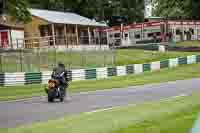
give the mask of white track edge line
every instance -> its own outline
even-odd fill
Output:
[[[103,109],[99,109],[87,112],[82,112],[85,114],[91,114],[99,112],[107,111],[115,109],[121,108],[124,106],[116,106],[112,107]],[[162,102],[174,100],[182,97],[186,97],[190,95],[191,94],[180,94],[180,95],[169,97],[171,98],[164,98],[158,101]],[[141,104],[128,104],[128,106],[136,106]],[[151,103],[146,103],[149,104]]]

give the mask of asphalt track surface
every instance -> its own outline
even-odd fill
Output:
[[[12,128],[29,124],[62,118],[64,116],[76,114],[83,112],[87,112],[119,106],[125,106],[129,104],[138,104],[151,101],[156,101],[184,95],[189,95],[197,91],[200,91],[200,78],[196,78],[198,79],[184,80],[180,81],[163,83],[159,84],[155,84],[139,86],[117,89],[99,91],[75,94],[71,94],[69,99],[68,99],[63,103],[58,102],[54,103],[48,103],[46,97],[39,97],[25,100],[9,102],[0,102],[0,128]]]

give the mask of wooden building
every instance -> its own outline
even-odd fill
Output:
[[[81,45],[83,44],[92,45],[94,44],[93,40],[95,40],[93,38],[98,35],[97,30],[99,28],[107,27],[106,26],[106,24],[103,24],[79,15],[74,13],[64,12],[52,11],[46,10],[32,9],[30,10],[32,17],[32,21],[24,26],[24,36],[25,38],[24,43],[26,48],[52,46],[65,45],[69,46],[70,45]]]
[[[37,9],[29,9],[32,16],[32,21],[26,24],[19,23],[13,20],[7,15],[3,15],[0,19],[0,48],[26,48],[45,47],[68,46],[91,45],[95,45],[95,40],[99,35],[99,29],[107,27],[106,25],[87,18],[74,13],[45,10]]]
[[[21,23],[17,23],[10,18],[12,17],[6,16],[2,15],[4,16],[0,16],[0,48],[8,49],[11,48],[16,48],[17,46],[18,44],[22,44],[23,43],[17,40],[19,39],[24,39],[24,25]],[[22,47],[20,46],[18,46],[18,47]]]

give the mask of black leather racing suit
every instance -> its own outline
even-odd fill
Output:
[[[51,77],[58,80],[59,82],[59,88],[62,89],[60,90],[64,92],[64,96],[66,93],[66,88],[68,84],[67,81],[68,83],[67,79],[66,74],[67,76],[67,71],[65,71],[65,68],[57,67],[59,68],[54,69],[52,74]]]

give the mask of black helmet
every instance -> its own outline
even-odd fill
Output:
[[[58,62],[58,67],[65,67],[65,66],[62,62]]]

